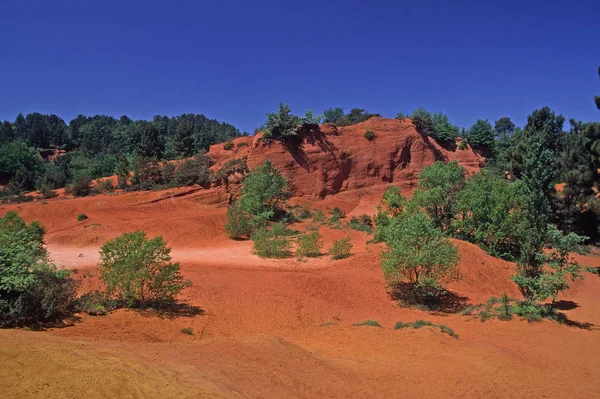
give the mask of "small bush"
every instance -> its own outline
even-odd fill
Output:
[[[87,176],[83,175],[76,178],[74,182],[70,187],[70,192],[76,197],[81,197],[88,196],[91,192],[91,186],[92,180]]]
[[[353,247],[349,236],[341,239],[334,241],[332,246],[329,251],[329,253],[333,259],[337,260],[347,258],[351,255],[351,251]]]
[[[370,233],[372,233],[373,229],[373,222],[370,216],[364,214],[357,217],[352,217],[349,223],[350,228],[354,230]]]
[[[46,184],[42,184],[40,188],[40,193],[43,199],[48,199],[56,197],[57,197],[58,194],[54,191],[50,185]]]
[[[226,220],[225,229],[229,237],[233,239],[240,239],[250,237],[250,236],[255,228],[255,224],[251,215],[241,209],[239,202],[235,201],[228,209],[226,215]]]
[[[318,209],[314,209],[313,214],[313,222],[323,222],[326,218],[325,214],[320,210]]]
[[[105,293],[98,291],[94,291],[83,294],[83,295],[76,299],[76,311],[86,313],[92,316],[103,316],[108,314],[108,312],[118,308],[118,304],[114,301],[108,299]]]
[[[249,145],[249,143],[247,142],[239,142],[238,144],[237,142],[237,147],[238,149]]]
[[[292,208],[292,210],[294,217],[298,220],[304,220],[309,219],[312,215],[310,211],[307,207],[297,205]]]
[[[181,328],[180,333],[181,333],[185,335],[190,335],[190,336],[194,335],[194,332],[192,328],[191,327]]]
[[[233,141],[229,140],[230,141],[225,142],[223,149],[227,151],[234,149],[234,145]]]
[[[367,320],[353,324],[353,326],[370,326],[382,328],[381,324],[378,321],[370,319],[368,320]]]
[[[345,214],[339,207],[335,207],[329,211],[330,217],[331,215],[330,220],[332,222],[336,222],[340,220],[341,219],[345,218]]]
[[[439,328],[441,332],[447,334],[453,338],[458,340],[458,335],[454,331],[454,330],[449,327],[445,325],[439,325],[435,324],[430,321],[422,320],[417,320],[411,323],[410,322],[406,323],[400,321],[396,323],[394,329],[398,330],[401,329],[411,328],[415,329],[419,329],[426,326],[435,328]]]
[[[160,306],[164,304],[172,303],[185,287],[189,286],[190,282],[184,279],[180,272],[180,264],[171,262],[170,250],[161,236],[149,239],[144,231],[138,231],[131,233],[126,233],[106,243],[100,250],[101,262],[101,278],[106,285],[107,299],[114,299],[124,306],[131,307],[145,307]]]
[[[321,255],[321,251],[323,247],[322,237],[318,230],[302,234],[298,239],[298,245],[296,250],[296,254],[298,258],[309,257],[317,257]]]
[[[98,182],[96,187],[96,191],[100,193],[109,192],[113,192],[115,188],[115,187],[110,179],[106,179]]]
[[[253,241],[253,249],[255,254],[261,257],[268,258],[285,258],[291,256],[291,243],[288,237],[290,236],[290,232],[283,223],[276,224],[269,230],[263,227],[253,232],[251,237]]]
[[[205,185],[209,180],[211,162],[209,158],[205,156],[199,156],[192,159],[189,159],[181,163],[177,168],[174,174],[175,185],[180,186]]]
[[[376,134],[371,130],[367,130],[364,134],[363,136],[368,140],[371,141],[375,139],[376,138]]]
[[[88,216],[84,213],[79,213],[76,218],[77,218],[77,221],[84,221],[88,219]]]

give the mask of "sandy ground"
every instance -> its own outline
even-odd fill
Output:
[[[576,283],[561,297],[569,319],[592,324],[588,330],[545,321],[540,323],[481,321],[450,313],[435,314],[401,307],[388,295],[379,265],[381,246],[367,243],[366,233],[322,227],[327,249],[334,239],[350,235],[355,249],[350,259],[334,261],[327,257],[300,262],[294,259],[277,261],[260,259],[251,253],[251,242],[227,240],[222,228],[225,209],[183,197],[153,203],[165,193],[153,192],[63,200],[0,207],[0,214],[15,209],[27,220],[40,220],[47,228],[47,243],[51,256],[58,266],[72,268],[86,290],[97,287],[98,249],[105,241],[125,231],[143,229],[151,235],[162,234],[173,249],[172,255],[193,285],[182,297],[190,306],[179,314],[161,315],[122,310],[103,317],[82,316],[70,326],[43,331],[0,330],[0,391],[3,398],[330,398],[461,397],[486,398],[594,398],[600,390],[600,336],[597,327],[600,323],[600,277],[586,272],[586,281]],[[516,297],[519,293],[509,278],[516,265],[490,257],[474,245],[457,241],[462,258],[460,267],[464,278],[449,288],[468,303],[477,303],[504,292]],[[433,329],[393,330],[394,322],[424,319],[452,327],[459,336],[458,341]],[[371,202],[346,195],[316,203],[322,210],[342,202],[348,212],[360,214]],[[577,255],[578,261],[589,266],[600,266],[600,257]],[[384,328],[352,325],[365,319],[377,319]],[[90,219],[78,223],[74,216],[84,211]],[[193,328],[194,336],[180,333],[183,327]]]

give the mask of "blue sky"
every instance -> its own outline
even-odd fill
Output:
[[[68,121],[78,114],[105,114],[148,119],[157,114],[200,113],[229,122],[250,133],[265,120],[265,113],[276,109],[280,101],[287,102],[297,114],[309,108],[318,113],[331,106],[358,107],[393,118],[400,111],[409,113],[418,106],[447,113],[453,123],[467,127],[479,118],[493,120],[506,115],[522,126],[531,110],[547,105],[571,119],[600,120],[592,98],[600,93],[597,69],[600,64],[600,1],[404,1],[162,1],[142,0],[112,1],[22,1],[4,2],[0,27],[0,119],[13,120],[18,112],[56,113]]]

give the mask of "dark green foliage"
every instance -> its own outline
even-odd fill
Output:
[[[174,175],[175,181],[175,185],[182,186],[203,185],[209,182],[210,172],[210,167],[212,163],[211,159],[205,156],[198,156],[191,159],[186,160],[179,164],[176,169]]]
[[[268,221],[274,220],[283,215],[284,211],[283,207],[289,197],[286,180],[280,172],[274,166],[268,159],[263,165],[251,171],[243,182],[242,194],[238,201],[241,210],[252,216],[258,223],[263,225]]]
[[[323,246],[322,236],[317,229],[314,231],[304,233],[299,236],[297,242],[296,255],[298,258],[311,257],[316,257],[320,256]]]
[[[237,147],[238,149],[244,147],[249,146],[249,143],[244,141],[237,143]]]
[[[474,147],[480,147],[493,148],[494,145],[495,133],[489,121],[485,120],[478,119],[470,128],[468,132],[468,138],[469,144]]]
[[[185,335],[190,335],[190,336],[194,335],[193,329],[191,327],[181,328],[180,333],[181,333]]]
[[[494,256],[513,261],[520,258],[521,238],[525,233],[524,216],[526,202],[521,182],[511,183],[504,179],[496,176],[486,170],[482,170],[467,180],[463,190],[459,192],[456,201],[453,206],[454,219],[452,223],[452,229],[455,233],[456,237],[476,244],[486,251]]]
[[[415,110],[411,116],[412,121],[415,127],[420,134],[431,137],[435,137],[435,126],[432,115],[427,111],[423,108],[420,107]]]
[[[230,140],[225,143],[223,148],[227,151],[232,150],[234,147],[234,145],[233,141]]]
[[[316,223],[325,221],[326,220],[326,216],[322,211],[318,209],[314,209],[313,214],[313,219],[312,217],[313,222],[317,222]]]
[[[344,113],[343,108],[337,107],[339,108],[330,108],[324,111],[324,123],[329,123],[337,125],[342,119],[343,118],[345,114]]]
[[[368,120],[373,117],[379,116],[379,114],[373,114],[369,112],[364,109],[356,108],[352,108],[350,112],[339,119],[335,124],[338,126],[348,126],[357,124]]]
[[[417,303],[440,293],[446,283],[456,280],[460,277],[458,269],[459,256],[457,248],[441,233],[423,213],[418,212],[404,215],[393,219],[388,229],[386,236],[387,249],[383,252],[381,266],[385,277],[390,285],[395,286],[404,283],[410,291],[412,298],[408,298]]]
[[[376,138],[376,134],[371,130],[367,130],[364,134],[363,136],[368,140],[371,141],[375,139]]]
[[[253,250],[256,255],[266,258],[285,258],[291,256],[291,245],[290,236],[292,232],[286,228],[285,224],[281,223],[277,223],[269,229],[262,227],[253,232],[251,237],[253,241]]]
[[[459,130],[457,126],[450,124],[448,116],[442,113],[435,113],[432,117],[434,128],[435,133],[432,137],[436,139],[438,142],[445,143],[454,143],[456,138],[459,136]]]
[[[308,219],[312,217],[312,212],[311,214],[310,209],[304,206],[295,205],[292,209],[293,215],[296,220],[300,220],[300,221]]]
[[[76,197],[83,197],[88,196],[91,192],[91,188],[92,180],[87,176],[84,175],[77,177],[73,183],[70,187],[70,193]]]
[[[290,106],[280,103],[279,111],[276,113],[267,113],[267,120],[265,123],[265,129],[263,137],[269,140],[269,139],[283,141],[293,136],[297,135],[297,129],[301,122],[299,117],[291,113]]]
[[[39,158],[35,148],[28,146],[24,141],[13,141],[0,146],[0,182],[12,180],[14,194],[27,190],[31,190],[35,188],[35,183],[38,178],[43,172],[43,166],[42,162]]]
[[[0,218],[0,327],[29,326],[36,326],[41,323],[52,322],[71,314],[73,299],[75,298],[77,285],[67,270],[57,270],[55,266],[49,263],[46,250],[43,245],[43,238],[45,230],[39,223],[33,222],[28,225],[14,212],[8,212],[5,216]]]
[[[371,234],[373,227],[373,222],[370,216],[364,214],[357,217],[352,217],[349,222],[349,227],[354,230],[361,231]]]
[[[144,231],[137,231],[132,233],[126,233],[114,239],[103,245],[100,251],[101,260],[100,277],[106,285],[107,297],[118,301],[122,306],[131,307],[140,307],[157,306],[174,302],[183,289],[191,284],[181,276],[179,263],[171,263],[170,250],[161,236],[149,239]]]
[[[353,326],[370,326],[375,327],[382,328],[381,324],[378,321],[370,319],[369,320],[365,320],[357,323],[354,323]]]
[[[140,121],[136,125],[137,131],[134,133],[135,137],[139,137],[135,147],[135,151],[138,156],[146,158],[161,158],[164,150],[164,143],[163,139],[160,135],[159,129],[155,123]]]
[[[329,255],[335,260],[347,258],[351,255],[351,253],[353,246],[351,242],[350,237],[345,237],[338,240],[334,240],[332,246],[329,250]]]
[[[427,212],[435,226],[445,231],[449,228],[453,217],[453,210],[454,204],[459,193],[465,183],[465,170],[455,161],[447,164],[437,161],[435,164],[428,166],[419,174],[418,187],[414,194],[412,201]]]
[[[249,238],[256,226],[254,221],[253,216],[242,210],[238,201],[234,201],[228,209],[226,216],[227,220],[225,225],[225,229],[229,237],[233,239]]]
[[[422,320],[417,320],[414,322],[409,322],[405,323],[400,321],[396,323],[394,329],[399,330],[408,328],[419,329],[423,327],[428,327],[439,328],[441,332],[447,334],[453,338],[458,340],[458,335],[454,331],[454,330],[449,327],[445,325],[439,325],[435,324],[430,321]]]
[[[79,213],[76,218],[78,222],[79,221],[84,221],[88,219],[88,216],[84,213]]]
[[[345,218],[345,213],[339,207],[335,207],[329,211],[330,217],[331,215],[330,221],[332,222],[336,222],[343,218]]]
[[[55,198],[58,194],[54,191],[50,185],[42,184],[42,185],[39,190],[42,197],[42,198],[46,199]]]
[[[513,134],[516,128],[515,124],[511,120],[510,118],[506,117],[502,117],[495,122],[494,128],[494,132],[496,137],[500,137],[506,134],[509,138]]]

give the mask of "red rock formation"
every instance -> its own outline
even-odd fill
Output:
[[[305,129],[296,137],[284,142],[273,141],[267,144],[262,141],[260,133],[254,137],[243,137],[235,140],[236,146],[233,150],[225,151],[222,144],[211,146],[209,153],[217,162],[213,169],[218,169],[230,159],[246,157],[250,169],[257,167],[267,159],[271,160],[287,179],[294,196],[308,196],[320,198],[345,191],[354,190],[380,185],[394,184],[409,189],[416,185],[419,172],[425,167],[439,160],[446,162],[456,161],[470,172],[478,170],[485,160],[470,149],[459,150],[456,145],[440,145],[432,139],[419,134],[410,119],[399,120],[375,117],[362,123],[345,127],[337,127],[327,124],[321,125],[313,130]],[[364,137],[364,133],[371,129],[377,137],[370,141]],[[238,148],[237,143],[246,143]]]

